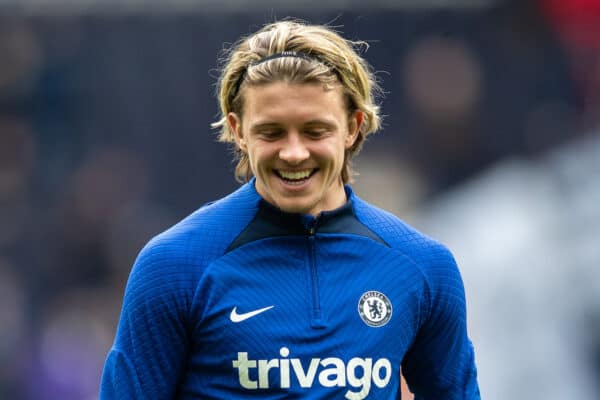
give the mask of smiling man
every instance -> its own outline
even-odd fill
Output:
[[[256,177],[255,188],[263,199],[284,211],[316,215],[323,211],[332,210],[344,205],[346,198],[341,173],[345,160],[345,155],[356,141],[363,119],[363,112],[359,110],[348,111],[344,99],[343,89],[338,85],[328,89],[318,82],[301,83],[278,81],[265,85],[251,86],[244,90],[244,111],[241,116],[234,112],[228,113],[228,121],[239,147],[248,157],[250,169]]]
[[[327,27],[284,21],[271,24],[237,43],[229,53],[218,85],[222,117],[214,126],[221,129],[220,139],[235,146],[238,163],[235,174],[244,184],[231,195],[202,208],[149,242],[138,256],[128,282],[115,342],[105,362],[100,399],[240,399],[244,398],[391,399],[400,398],[400,368],[417,400],[479,399],[473,348],[467,334],[463,283],[453,257],[444,246],[414,230],[399,219],[361,200],[349,186],[353,173],[350,162],[368,136],[379,128],[378,108],[373,99],[377,86],[367,64],[354,48],[362,44],[347,41]]]

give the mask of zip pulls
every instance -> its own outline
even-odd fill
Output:
[[[323,318],[320,300],[320,293],[318,267],[316,252],[316,229],[319,221],[319,217],[304,221],[307,231],[307,261],[311,292],[311,327],[317,329],[325,328],[325,322]]]

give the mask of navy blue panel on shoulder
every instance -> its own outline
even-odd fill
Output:
[[[389,247],[389,246],[385,241],[357,219],[354,213],[351,200],[341,208],[330,212],[323,212],[320,217],[322,221],[319,225],[318,232],[321,233],[330,233],[355,234],[355,235],[367,237]]]

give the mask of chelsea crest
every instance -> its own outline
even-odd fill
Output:
[[[388,323],[392,315],[392,305],[389,299],[383,293],[376,291],[368,291],[362,295],[358,303],[358,311],[361,318],[366,324],[372,327],[381,327]]]

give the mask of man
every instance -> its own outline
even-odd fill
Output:
[[[238,43],[230,53],[220,79],[221,120],[213,125],[221,128],[221,141],[234,143],[239,160],[235,174],[246,183],[233,194],[202,208],[148,243],[136,261],[127,286],[115,343],[107,358],[101,385],[101,399],[165,399],[299,398],[394,399],[400,396],[400,367],[417,399],[479,399],[473,350],[467,335],[463,284],[455,262],[446,248],[412,229],[397,218],[362,201],[347,184],[352,176],[350,161],[368,136],[379,128],[378,108],[373,101],[376,85],[366,62],[355,52],[353,45],[326,27],[286,21],[271,24]]]

